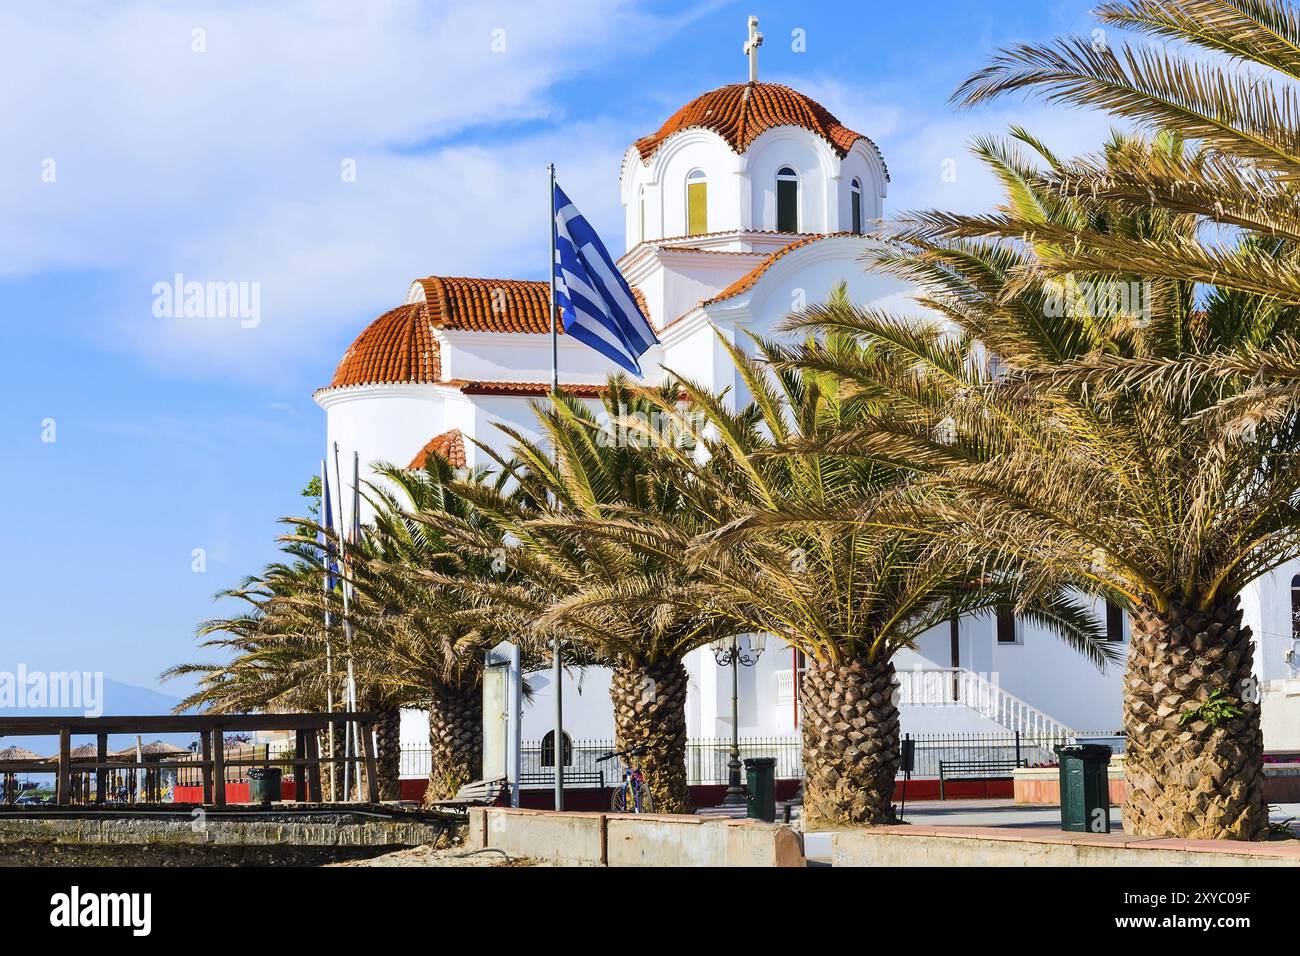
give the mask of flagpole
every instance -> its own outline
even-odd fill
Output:
[[[335,802],[335,766],[333,762],[334,753],[335,726],[333,721],[334,705],[332,662],[332,653],[330,636],[331,616],[329,611],[330,587],[330,545],[328,538],[333,522],[326,460],[322,459],[320,463],[321,468],[322,498],[321,518],[325,523],[325,544],[323,586],[325,594],[324,634],[326,658],[327,694],[327,713],[330,717],[327,727],[328,736],[326,748],[329,771],[328,802]],[[304,768],[297,772],[306,772]]]
[[[354,449],[353,474],[353,491],[351,539],[354,545],[360,540],[359,450]],[[356,685],[353,664],[351,633],[348,633],[348,681],[349,707],[352,712],[357,712]],[[353,755],[359,757],[362,752],[359,737],[361,726],[354,721],[352,725],[353,744],[352,749]],[[359,769],[355,776],[359,801],[361,797],[361,775]]]
[[[343,485],[341,478],[338,443],[334,442],[336,482],[340,497],[339,536],[340,562],[342,575],[343,611],[343,619],[345,642],[348,651],[347,662],[348,685],[345,689],[348,710],[351,712],[351,687],[352,665],[350,651],[351,645],[350,598],[347,576],[348,572],[346,553],[346,536],[343,532],[342,493]],[[350,730],[351,724],[349,719],[344,726],[345,747],[343,772],[344,776],[343,797],[346,802],[351,796],[351,775],[352,737]]]
[[[561,811],[564,807],[564,757],[562,665],[559,637],[557,633],[553,638],[552,650],[553,660],[553,680],[555,691],[554,758],[554,810]],[[550,295],[551,348],[552,354],[551,387],[552,397],[559,397],[558,375],[558,310],[556,296],[557,228],[555,202],[555,165],[551,162],[548,166],[550,185]]]

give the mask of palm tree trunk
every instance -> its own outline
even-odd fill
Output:
[[[391,801],[400,799],[400,765],[401,761],[400,734],[400,709],[396,707],[382,707],[377,710],[378,718],[374,727],[376,742],[376,769],[379,793],[381,801]]]
[[[425,796],[425,801],[450,799],[464,783],[478,779],[482,771],[483,725],[482,714],[482,681],[475,681],[467,687],[432,686],[428,715],[431,756],[429,783]]]
[[[649,663],[622,660],[613,670],[610,688],[615,720],[616,749],[620,750],[643,743],[649,751],[641,760],[656,813],[689,813],[686,765],[686,708],[688,677],[684,664],[679,660]]]
[[[1244,626],[1237,596],[1202,611],[1177,603],[1162,611],[1141,607],[1131,616],[1131,645],[1124,685],[1124,718],[1127,737],[1125,764],[1128,792],[1122,813],[1124,829],[1130,834],[1205,839],[1258,839],[1267,832],[1268,806],[1264,795],[1263,746],[1250,629]],[[1179,724],[1180,716],[1196,709],[1216,691],[1244,713],[1215,722],[1198,718]]]
[[[800,693],[803,710],[803,743],[805,774],[804,821],[815,825],[886,824],[895,822],[892,800],[899,763],[899,715],[894,696],[895,671],[892,662],[871,662],[861,656],[840,664],[823,663],[810,656]]]

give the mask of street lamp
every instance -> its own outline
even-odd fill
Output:
[[[721,806],[744,806],[746,801],[745,788],[741,785],[738,728],[738,675],[740,666],[754,666],[765,648],[765,634],[755,633],[747,636],[747,650],[741,650],[740,636],[734,635],[713,641],[710,645],[719,666],[730,666],[732,670],[732,740],[728,764],[728,787]]]

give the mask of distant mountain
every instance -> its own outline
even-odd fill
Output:
[[[181,699],[153,689],[124,683],[106,678],[103,683],[102,714],[106,716],[121,715],[168,715]],[[0,738],[0,749],[13,745],[24,747],[43,755],[52,755],[58,751],[57,736]],[[0,716],[53,716],[67,714],[81,715],[84,710],[76,708],[36,708],[0,707]],[[161,739],[178,746],[187,747],[197,738],[191,734],[152,735],[142,742],[147,743],[154,739]],[[109,742],[110,751],[133,745],[134,738],[124,735],[111,735]],[[73,736],[73,747],[86,742],[93,742],[93,737]]]

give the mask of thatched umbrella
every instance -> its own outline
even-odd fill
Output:
[[[31,761],[44,759],[38,754],[25,748],[17,746],[10,746],[0,750],[0,761]],[[16,772],[5,771],[3,776],[5,802],[13,803],[16,796]]]
[[[139,749],[140,756],[145,759],[168,757],[191,753],[186,749],[158,739],[149,743],[141,745]],[[159,770],[150,767],[145,774],[145,796],[161,799],[161,782]],[[130,761],[135,761],[137,750],[134,744],[116,752],[112,755]],[[136,776],[132,774],[132,784]]]
[[[45,759],[34,752],[22,747],[16,746],[11,746],[0,750],[0,761],[28,761]]]

